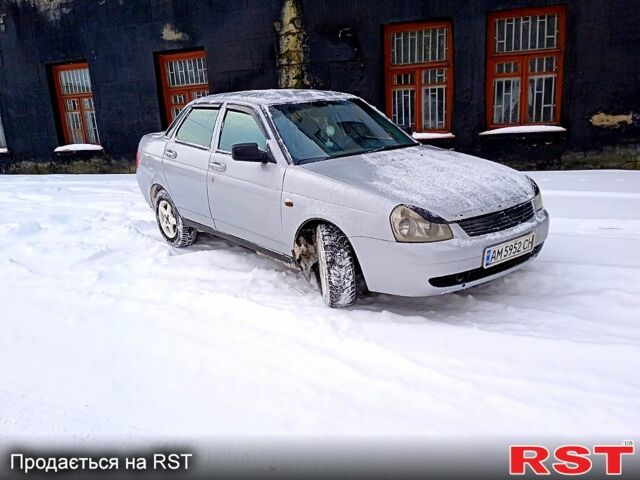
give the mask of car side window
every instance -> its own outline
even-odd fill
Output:
[[[266,150],[266,137],[257,120],[251,114],[235,110],[227,110],[220,138],[219,146],[219,150],[226,152],[231,152],[232,146],[236,144],[245,143],[257,143],[260,150]]]
[[[218,109],[204,108],[193,108],[177,131],[176,140],[208,148],[211,146],[212,137],[216,121],[219,111]]]

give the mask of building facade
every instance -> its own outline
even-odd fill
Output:
[[[101,145],[106,157],[132,163],[141,134],[162,130],[189,100],[210,93],[237,90],[286,87],[331,89],[357,94],[387,113],[394,121],[412,129],[421,141],[482,156],[523,168],[638,167],[640,139],[640,10],[637,0],[404,0],[392,2],[379,0],[0,0],[0,169],[20,172],[20,165],[65,160],[54,150],[68,144]]]

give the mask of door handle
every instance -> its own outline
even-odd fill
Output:
[[[175,159],[177,156],[177,152],[176,152],[172,150],[167,150],[169,149],[165,150],[165,156],[171,159]]]
[[[209,165],[212,170],[220,172],[224,172],[226,169],[226,165],[222,163],[217,161],[212,161],[214,162],[210,162]]]

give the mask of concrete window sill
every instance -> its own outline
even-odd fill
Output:
[[[418,132],[416,132],[411,135],[416,140],[429,140],[450,139],[454,139],[455,135],[450,132],[442,133]]]
[[[486,136],[510,134],[516,134],[514,135],[523,134],[548,133],[559,132],[566,132],[566,129],[560,126],[544,125],[526,125],[522,126],[505,127],[489,130],[479,133],[480,136]]]
[[[102,151],[104,150],[102,146],[93,144],[70,144],[58,147],[54,151],[54,153],[77,152],[94,151]]]

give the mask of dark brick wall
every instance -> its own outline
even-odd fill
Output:
[[[640,4],[635,0],[575,0],[566,2],[554,0],[481,0],[456,1],[446,0],[404,0],[395,2],[368,0],[343,1],[339,0],[304,1],[304,22],[308,32],[312,32],[308,41],[311,60],[310,73],[320,86],[357,93],[380,107],[384,107],[383,46],[382,26],[389,23],[444,19],[452,20],[454,35],[454,97],[452,129],[457,138],[446,145],[494,159],[541,167],[561,167],[564,154],[571,151],[597,151],[607,146],[639,145],[640,140]],[[563,106],[561,123],[567,130],[566,134],[481,137],[477,133],[486,130],[485,109],[485,69],[487,16],[489,12],[506,9],[560,4],[567,5],[567,30]],[[635,113],[634,124],[617,128],[594,127],[589,119],[599,111],[620,114]]]
[[[7,13],[4,32],[0,32],[2,67],[0,74],[0,106],[10,151],[16,160],[50,159],[54,148],[62,142],[56,123],[56,109],[51,98],[47,65],[58,62],[82,59],[89,62],[101,140],[109,154],[133,156],[140,136],[144,133],[161,129],[161,116],[154,58],[156,52],[202,47],[206,48],[209,79],[214,91],[253,88],[271,88],[277,84],[273,21],[279,17],[280,1],[150,0],[123,1],[119,0],[82,0],[58,2],[59,10],[40,10],[29,1],[4,1],[0,8]],[[166,41],[162,39],[162,28],[167,23],[189,38],[183,41]]]
[[[455,89],[452,129],[457,138],[445,145],[514,164],[539,167],[562,166],[562,158],[581,152],[596,152],[604,148],[622,148],[640,145],[640,9],[636,0],[572,0],[564,2],[545,0],[314,0],[300,0],[303,24],[307,34],[306,67],[314,86],[357,93],[383,109],[384,103],[382,28],[387,23],[440,19],[453,20]],[[0,38],[0,110],[13,160],[48,160],[61,140],[50,90],[47,65],[58,62],[82,59],[89,61],[102,143],[112,156],[133,156],[140,135],[161,129],[161,122],[154,56],[157,52],[202,47],[206,48],[211,91],[277,87],[276,34],[273,23],[279,20],[283,0],[92,0],[0,0],[0,12],[5,13]],[[486,139],[477,135],[485,129],[485,63],[487,14],[492,10],[565,3],[567,7],[567,33],[562,123],[568,133]],[[614,128],[592,126],[590,118],[600,111],[610,114],[636,113],[633,124]],[[182,41],[163,41],[161,30],[167,23],[189,37]],[[41,4],[58,8],[37,8]]]

